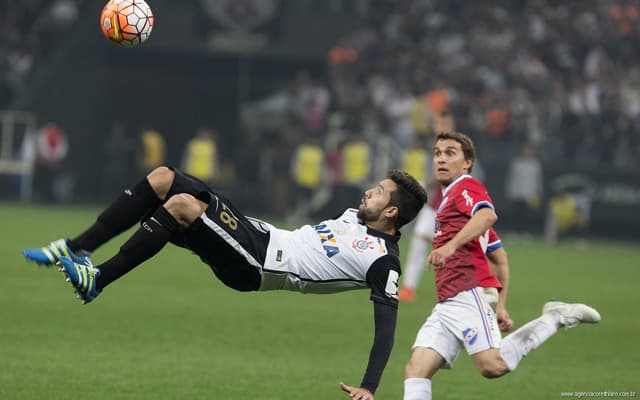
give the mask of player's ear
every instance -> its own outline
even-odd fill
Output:
[[[474,163],[474,160],[470,159],[465,159],[464,162],[464,167],[463,167],[466,171],[466,173],[469,173]]]
[[[398,215],[399,211],[397,206],[389,206],[385,208],[384,212],[384,216],[387,218],[396,218]]]

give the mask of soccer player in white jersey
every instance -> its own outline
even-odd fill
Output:
[[[582,322],[600,322],[600,315],[596,310],[583,304],[569,304],[556,301],[547,302],[543,308],[542,316],[526,324],[502,339],[500,333],[500,325],[494,308],[496,293],[501,283],[491,273],[484,253],[489,229],[497,219],[492,201],[482,183],[470,176],[475,158],[475,151],[472,141],[464,134],[457,132],[437,134],[433,149],[433,167],[436,178],[443,188],[443,199],[437,210],[433,248],[427,259],[427,266],[435,266],[438,302],[417,334],[410,359],[405,368],[404,400],[431,400],[432,376],[441,368],[451,368],[463,345],[482,376],[490,378],[500,377],[513,370],[528,353],[538,347],[561,327],[573,327]]]
[[[244,216],[230,201],[194,177],[167,167],[158,167],[133,187],[124,191],[97,219],[91,227],[72,240],[58,240],[46,247],[25,249],[24,253],[27,258],[40,264],[51,265],[60,261],[62,271],[84,302],[91,302],[108,285],[159,252],[169,242],[187,248],[200,257],[224,284],[239,291],[290,290],[306,293],[333,293],[347,290],[370,288],[374,311],[375,335],[366,371],[359,387],[352,387],[341,383],[340,387],[354,399],[367,400],[372,399],[392,349],[397,315],[397,284],[400,271],[398,242],[400,235],[399,228],[412,220],[427,200],[427,194],[414,178],[402,171],[390,171],[386,179],[364,193],[358,209],[348,209],[337,218],[326,220],[314,226],[306,225],[292,231],[279,229],[265,222]],[[100,265],[93,266],[88,257],[90,252],[138,222],[142,225],[113,257]]]

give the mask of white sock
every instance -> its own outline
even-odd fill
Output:
[[[431,380],[424,378],[407,378],[404,382],[404,400],[431,400]]]
[[[558,323],[557,318],[553,315],[547,314],[529,322],[521,327],[511,334],[507,336],[501,341],[500,348],[500,354],[509,370],[513,371],[524,357],[530,352],[538,347],[550,337],[558,331]]]
[[[428,242],[423,237],[414,234],[411,239],[407,255],[406,263],[403,272],[404,279],[403,280],[403,286],[414,290],[418,287],[422,274],[426,267],[426,257]]]

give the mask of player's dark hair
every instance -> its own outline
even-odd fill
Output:
[[[434,143],[440,140],[444,140],[449,139],[454,140],[460,144],[464,155],[465,160],[471,160],[472,163],[468,170],[468,173],[471,173],[473,166],[475,162],[475,147],[473,141],[466,135],[460,132],[453,131],[451,132],[442,132],[437,134],[435,138]]]
[[[396,206],[398,209],[398,214],[394,225],[395,229],[398,229],[414,219],[420,210],[428,200],[426,191],[419,182],[405,171],[397,170],[392,170],[388,172],[387,178],[391,180],[397,185],[397,189],[392,192],[388,206]]]

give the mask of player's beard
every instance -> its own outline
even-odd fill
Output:
[[[382,211],[383,210],[369,210],[361,206],[358,210],[357,215],[358,219],[359,219],[364,222],[370,222],[378,220]]]

